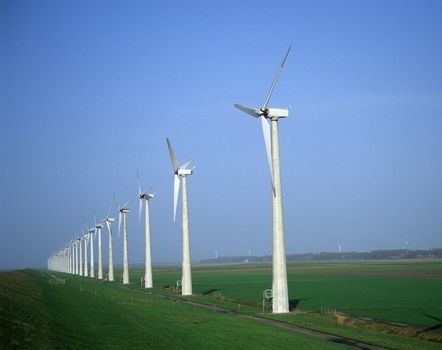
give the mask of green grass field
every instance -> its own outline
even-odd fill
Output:
[[[83,277],[60,274],[55,275],[65,279],[66,284],[49,284],[49,272],[29,270],[0,273],[0,349],[30,348],[35,349],[122,349],[200,349],[204,348],[217,349],[267,349],[276,347],[280,349],[334,349],[347,347],[278,329],[251,321],[163,299],[157,295],[171,295],[174,291],[164,286],[174,286],[180,277],[180,269],[176,267],[161,267],[154,270],[154,288],[151,295],[139,285],[143,271],[132,267],[130,271],[131,284],[125,288],[118,282],[108,283]],[[442,300],[442,262],[438,261],[409,262],[343,263],[308,263],[290,264],[288,269],[289,293],[297,312],[285,315],[275,315],[261,312],[262,291],[271,285],[271,267],[266,265],[193,266],[193,280],[194,296],[181,298],[268,318],[393,349],[440,349],[442,344],[415,338],[416,334],[429,327],[437,327],[430,332],[422,332],[438,342],[442,337]],[[336,317],[320,314],[321,308],[336,309],[348,315],[376,318],[376,322],[370,323],[359,321],[338,325]],[[398,322],[413,325],[405,328],[405,332],[389,327],[387,322]]]
[[[267,349],[275,347],[282,349],[340,349],[340,346],[242,319],[166,300],[132,289],[124,289],[119,285],[105,284],[95,280],[73,276],[65,276],[66,284],[49,284],[49,273],[33,270],[0,273],[0,349],[227,349]]]
[[[414,326],[431,327],[436,321],[431,316],[442,319],[442,261],[424,261],[422,262],[382,262],[360,263],[309,263],[289,264],[288,269],[289,295],[294,305],[303,310],[319,310],[323,308],[335,309],[354,316],[367,317],[383,321],[409,324]],[[255,304],[262,302],[262,293],[264,289],[271,288],[271,267],[264,265],[237,265],[235,266],[220,266],[215,268],[205,266],[193,268],[193,283],[195,292],[200,293],[213,289],[228,297]],[[180,277],[180,272],[160,271],[155,276],[155,284],[161,286],[175,283]]]

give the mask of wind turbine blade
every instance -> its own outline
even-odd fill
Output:
[[[271,132],[269,123],[267,119],[263,116],[260,117],[261,120],[262,128],[264,139],[266,150],[268,161],[269,168],[271,176],[272,184],[272,189],[274,189],[273,174],[272,154],[271,153]]]
[[[175,174],[174,179],[174,213],[173,211],[174,216],[173,217],[175,222],[176,218],[176,213],[178,198],[179,191],[180,185],[180,181],[179,176]]]
[[[191,158],[189,159],[184,163],[180,166],[180,169],[187,169],[192,160]]]
[[[234,104],[234,107],[256,118],[258,118],[259,117],[261,113],[259,109],[254,108],[250,107],[248,107],[238,104]]]
[[[121,208],[116,198],[115,193],[113,193],[113,197],[116,204],[119,210]]]
[[[176,159],[175,154],[173,150],[172,146],[168,138],[166,138],[171,159],[173,170],[176,171],[179,167],[178,163]]]
[[[275,87],[278,79],[283,67],[287,57],[290,51],[291,47],[291,45],[290,45],[279,67],[273,81],[267,96],[263,106],[262,109],[263,110],[264,110],[268,107],[267,106],[272,94]]]
[[[122,208],[127,208],[127,205],[130,203],[131,199],[130,199],[126,202],[125,202]]]
[[[106,223],[109,235],[112,235],[111,223],[107,220],[106,219]]]
[[[112,202],[111,205],[107,213],[106,218],[106,220],[109,216],[113,205],[112,206]]]
[[[120,237],[121,223],[122,215],[121,211],[119,211],[118,224],[118,238]]]
[[[139,200],[138,221],[139,226],[140,224],[141,220],[142,208],[143,204],[143,200],[141,197]]]
[[[138,188],[138,194],[140,197],[141,193],[141,190],[140,179],[138,170],[137,171]]]

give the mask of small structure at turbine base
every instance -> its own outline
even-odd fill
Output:
[[[263,295],[262,310],[263,312],[267,310],[270,311],[272,310],[273,300],[273,293],[272,289],[267,289],[263,291]]]

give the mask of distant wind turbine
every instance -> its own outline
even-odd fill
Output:
[[[138,218],[140,223],[143,204],[144,201],[145,207],[145,279],[145,288],[152,288],[153,286],[152,266],[151,249],[150,224],[150,220],[149,203],[150,199],[154,198],[154,194],[149,193],[152,187],[145,191],[142,191],[138,172],[137,171],[138,185],[138,189],[139,207]]]
[[[83,276],[83,261],[82,254],[83,256],[82,249],[82,245],[83,237],[79,237],[78,240],[79,259],[79,275],[82,276]]]
[[[108,281],[114,281],[113,262],[113,249],[112,224],[115,220],[115,219],[109,216],[112,206],[111,206],[104,220],[105,223],[108,231],[108,243],[109,241],[108,248],[109,249],[108,254],[109,258],[108,259]]]
[[[87,233],[85,233],[83,237],[84,237],[85,244],[84,245],[84,276],[87,277],[88,277],[88,250],[89,234]]]
[[[174,176],[174,207],[173,216],[175,222],[176,216],[176,212],[180,183],[180,176],[182,179],[182,243],[183,247],[182,266],[182,279],[181,283],[182,287],[182,295],[192,295],[192,284],[191,267],[190,252],[189,229],[188,217],[187,196],[187,176],[192,174],[192,169],[188,169],[191,159],[187,161],[180,166],[177,161],[170,140],[166,139],[171,159]]]
[[[98,279],[103,279],[103,273],[102,254],[102,231],[103,225],[100,223],[97,224],[95,216],[94,218],[96,234],[98,234]]]
[[[120,206],[114,194],[114,200],[117,205],[119,213],[118,224],[118,237],[120,236],[120,232],[121,222],[123,219],[123,284],[129,284],[129,279],[128,256],[128,250],[127,227],[127,214],[131,210],[126,207],[130,200],[129,200],[122,206]]]
[[[272,288],[273,294],[273,302],[272,313],[287,313],[289,310],[285,248],[282,202],[279,150],[278,119],[288,117],[288,109],[268,108],[268,104],[290,50],[290,45],[277,71],[263,105],[261,108],[252,108],[237,104],[233,105],[238,109],[256,118],[260,118],[262,127],[270,172],[272,182],[273,236],[273,284]],[[271,119],[271,130],[269,123],[267,119]]]
[[[69,244],[70,260],[70,274],[74,274],[75,264],[75,256],[74,252],[75,248],[74,247],[74,243],[73,239],[72,239]]]
[[[75,263],[74,274],[77,275],[79,274],[78,266],[79,262],[78,257],[78,239],[75,239],[74,244]]]
[[[95,228],[92,228],[88,230],[88,232],[90,239],[90,278],[95,278],[94,258],[94,242],[95,232]]]

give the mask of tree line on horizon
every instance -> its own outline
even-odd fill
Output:
[[[288,261],[307,261],[340,260],[372,260],[417,259],[433,259],[442,258],[442,248],[434,248],[427,250],[419,249],[415,250],[403,249],[379,250],[374,250],[367,252],[324,252],[314,253],[290,254],[286,256]],[[266,256],[221,256],[217,258],[205,259],[199,261],[202,263],[232,263],[255,262],[272,262],[272,255],[268,255]]]

